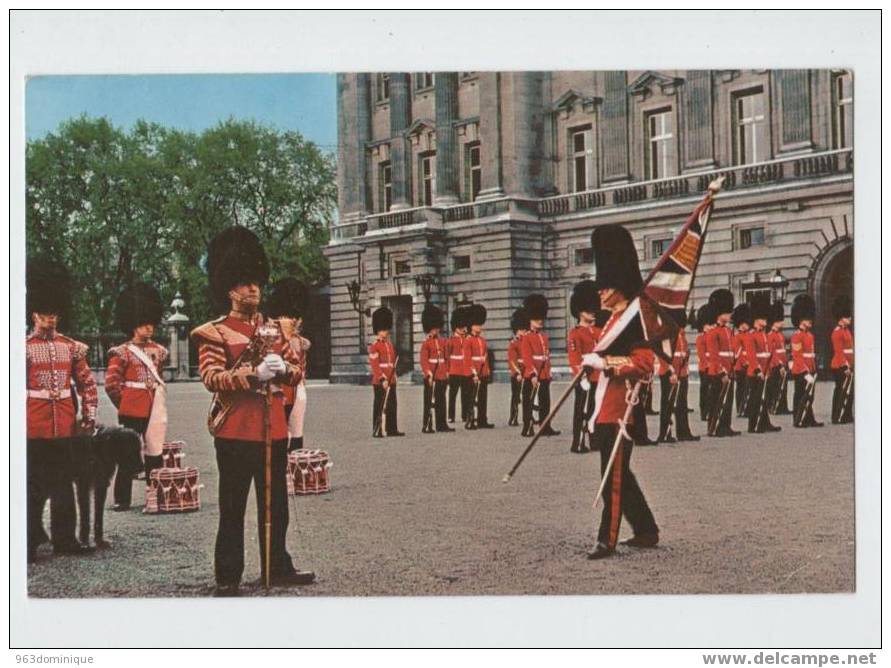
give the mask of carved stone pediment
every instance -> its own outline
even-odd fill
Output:
[[[641,99],[645,99],[654,93],[656,87],[664,95],[673,95],[677,92],[677,88],[682,84],[684,80],[678,77],[671,77],[655,71],[646,71],[635,79],[628,88],[630,94]]]
[[[588,113],[593,112],[595,105],[601,101],[601,98],[590,96],[586,96],[573,89],[569,89],[558,98],[554,103],[551,108],[552,113],[558,114],[565,118],[577,111]]]
[[[422,148],[420,150],[435,150],[435,124],[433,120],[421,118],[414,121],[405,131],[405,135],[410,141],[413,146]]]

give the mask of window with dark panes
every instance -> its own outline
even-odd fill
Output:
[[[389,87],[389,74],[381,73],[377,75],[377,102],[383,102],[388,101],[390,96]]]
[[[593,171],[593,159],[592,136],[591,127],[572,129],[570,136],[572,155],[572,177],[570,186],[573,192],[578,192],[590,189],[591,185],[589,178]]]
[[[409,260],[403,258],[401,259],[395,259],[393,263],[393,271],[394,275],[405,275],[411,273],[411,265]]]
[[[468,182],[470,201],[475,201],[481,189],[481,151],[479,142],[474,142],[466,145]]]
[[[431,206],[436,192],[436,182],[435,153],[431,152],[419,155],[419,180],[420,186],[419,191],[419,206]]]
[[[415,74],[415,88],[420,89],[433,88],[435,80],[433,72],[421,72]]]
[[[593,249],[589,246],[586,246],[574,249],[574,265],[577,266],[589,265],[593,264]]]
[[[672,238],[663,238],[661,239],[653,239],[650,243],[650,259],[656,260],[662,257],[671,244],[673,240]]]
[[[762,162],[770,158],[769,134],[765,95],[761,89],[751,91],[734,96],[734,149],[736,164],[744,165]]]
[[[456,255],[452,257],[452,267],[453,271],[457,271],[466,270],[470,269],[471,263],[469,255]]]
[[[380,212],[388,212],[392,202],[392,185],[391,166],[389,162],[384,162],[379,165],[379,208]]]
[[[746,249],[755,246],[764,245],[765,240],[764,229],[763,227],[754,227],[739,230],[739,245],[740,249]]]
[[[853,103],[852,76],[850,72],[846,72],[834,75],[833,84],[833,94],[835,106],[834,131],[834,148],[839,149],[853,147]]]
[[[646,153],[646,165],[647,179],[659,179],[677,175],[677,164],[676,145],[672,109],[663,109],[646,114],[645,118],[647,146]]]

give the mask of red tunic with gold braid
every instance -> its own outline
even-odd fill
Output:
[[[577,375],[580,371],[582,367],[582,356],[594,351],[596,344],[600,337],[601,329],[593,325],[583,325],[579,324],[570,330],[567,341],[567,354],[569,366],[573,376]],[[596,370],[591,370],[587,377],[590,382],[596,382],[600,372]]]
[[[257,442],[264,442],[265,387],[257,379],[255,368],[250,362],[243,362],[236,367],[236,362],[250,342],[257,329],[263,322],[263,317],[259,314],[248,320],[230,314],[196,328],[191,334],[198,344],[199,370],[203,383],[208,390],[220,393],[220,398],[230,408],[215,437]],[[297,385],[302,378],[302,369],[292,348],[286,341],[278,341],[270,352],[281,355],[287,366],[287,372],[272,380],[272,405],[270,413],[271,436],[273,440],[287,439],[288,435],[281,385]]]
[[[539,330],[533,330],[522,337],[520,344],[520,352],[523,364],[524,378],[529,379],[536,375],[541,380],[551,380],[551,366],[548,335]]]
[[[105,391],[112,403],[117,407],[119,415],[136,418],[146,418],[150,416],[155,389],[157,382],[148,368],[128,347],[133,346],[139,348],[154,363],[157,374],[161,375],[168,356],[166,348],[153,341],[142,343],[131,340],[108,350],[108,365],[105,378]]]
[[[632,384],[647,377],[654,372],[655,354],[652,349],[643,344],[634,346],[627,356],[604,355],[607,367],[603,372],[605,378],[601,377],[599,384],[606,382],[607,386],[601,398],[597,413],[596,424],[615,424],[626,417],[628,387],[626,381]],[[602,336],[606,335],[609,330],[625,311],[625,309],[614,311],[602,331]],[[633,411],[628,416],[627,424],[633,424]],[[600,386],[598,387],[597,396],[601,394]]]
[[[57,333],[34,332],[26,338],[27,429],[27,439],[53,439],[70,438],[76,434],[77,419],[71,386],[73,381],[80,403],[82,421],[91,425],[96,420],[98,400],[97,385],[87,361],[88,345]]]
[[[299,384],[305,382],[305,371],[307,367],[307,352],[311,344],[309,340],[296,333],[289,342],[294,354],[295,363],[304,372],[301,376],[300,381],[294,385],[285,384],[281,385],[285,406],[294,406],[296,399],[296,391]]]

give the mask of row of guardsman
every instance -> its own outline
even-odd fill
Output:
[[[792,325],[797,329],[787,350],[784,306],[758,295],[749,303],[735,305],[731,291],[719,288],[700,309],[682,317],[672,361],[657,358],[654,371],[645,382],[635,412],[633,440],[638,445],[700,440],[691,431],[688,413],[689,347],[684,327],[694,325],[699,333],[695,340],[700,380],[699,413],[709,436],[724,437],[740,434],[731,427],[735,399],[737,416],[748,420],[749,434],[781,430],[770,421],[770,415],[792,415],[795,428],[820,427],[812,412],[817,375],[813,329],[815,303],[807,293],[796,296],[791,309]],[[422,314],[422,326],[427,336],[421,347],[419,363],[424,380],[422,433],[450,432],[457,413],[467,430],[494,427],[488,418],[487,387],[492,378],[490,353],[483,331],[487,311],[481,303],[455,308],[450,319],[451,336],[443,336],[445,321],[442,309],[427,303]],[[543,330],[549,304],[543,295],[531,293],[510,317],[514,335],[506,348],[511,386],[508,426],[517,426],[522,413],[522,436],[531,436],[550,410],[551,359],[548,336]],[[376,338],[368,350],[374,396],[372,430],[375,437],[404,435],[397,429],[396,350],[390,336],[393,320],[391,312],[383,306],[371,315]],[[844,423],[853,421],[853,345],[851,300],[841,295],[832,306],[837,325],[831,334],[832,356],[830,364],[835,383],[832,405],[832,423]],[[582,356],[593,351],[611,312],[602,308],[595,282],[585,279],[574,287],[569,307],[578,324],[569,331],[567,343],[569,366],[574,376],[582,369]],[[570,451],[580,453],[590,451],[591,435],[586,426],[594,409],[598,370],[592,368],[575,388]],[[648,438],[646,414],[660,415],[657,440]],[[658,377],[660,385],[660,412],[652,412],[652,386]],[[787,386],[791,379],[794,384],[793,411],[789,409]],[[543,436],[560,434],[546,424]],[[461,412],[456,409],[460,397]]]

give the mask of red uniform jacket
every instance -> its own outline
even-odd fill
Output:
[[[474,373],[480,378],[488,378],[491,372],[489,367],[487,350],[487,341],[482,335],[468,335],[464,340],[464,362],[465,368],[470,370],[472,376]]]
[[[831,369],[840,369],[846,367],[854,368],[854,346],[853,335],[848,327],[837,326],[832,332],[831,339],[833,354],[831,360]]]
[[[626,380],[632,384],[638,380],[645,379],[654,371],[655,354],[652,349],[642,344],[632,348],[628,356],[606,356],[608,367],[598,382],[596,394],[598,401],[596,424],[609,424],[624,419],[627,407],[626,396],[628,390]],[[606,334],[610,328],[621,315],[622,311],[615,311],[603,329],[602,335]],[[633,424],[633,411],[628,418],[628,424]],[[602,387],[606,384],[605,391]]]
[[[536,376],[541,380],[551,380],[551,366],[548,336],[540,331],[531,331],[521,338],[520,347],[520,353],[523,364],[523,377],[528,379]]]
[[[443,381],[448,379],[448,371],[446,353],[447,340],[443,337],[428,335],[422,344],[420,350],[420,364],[425,380],[432,375],[433,379],[437,381]]]
[[[567,344],[567,352],[568,360],[573,376],[579,373],[582,367],[582,356],[594,351],[596,344],[600,337],[601,330],[594,325],[586,326],[580,324],[571,329],[568,335]],[[593,383],[597,381],[600,373],[596,370],[592,370],[588,375],[588,380]]]
[[[264,442],[265,387],[257,379],[255,365],[247,360],[236,366],[236,362],[250,342],[258,326],[265,322],[259,314],[250,321],[230,315],[219,318],[193,330],[192,335],[198,346],[199,370],[203,383],[208,390],[218,393],[228,411],[215,437],[257,442]],[[296,385],[301,381],[303,370],[298,364],[294,351],[287,341],[282,340],[273,346],[272,351],[282,356],[287,366],[286,373],[272,380],[272,405],[270,413],[270,431],[274,441],[288,438],[282,385]]]
[[[466,366],[464,351],[464,342],[465,336],[454,334],[448,340],[446,350],[448,357],[448,374],[451,376],[460,376],[465,377],[471,375],[470,368]]]
[[[82,420],[94,423],[97,414],[98,394],[95,380],[87,362],[88,345],[57,333],[47,335],[34,332],[26,340],[27,439],[55,439],[68,438],[76,434],[77,419],[71,386],[73,380],[80,402]]]
[[[680,329],[676,341],[672,367],[676,375],[680,378],[686,378],[689,374],[689,348],[684,329]],[[660,369],[666,366],[664,362],[660,361]]]
[[[394,345],[390,339],[377,339],[368,346],[369,362],[371,369],[373,385],[378,385],[385,379],[392,385],[396,380],[396,371],[395,367],[396,359],[396,353]]]
[[[150,416],[155,389],[157,383],[153,374],[139,358],[128,349],[131,345],[139,348],[154,364],[157,373],[160,377],[169,354],[166,348],[153,341],[141,344],[131,340],[108,350],[108,364],[105,379],[105,392],[116,407],[120,416],[139,418],[146,418]]]
[[[307,352],[312,342],[296,333],[290,340],[290,345],[294,353],[294,358],[297,365],[304,373],[301,377],[300,382],[295,385],[291,385],[285,384],[281,386],[285,406],[294,406],[296,399],[296,391],[299,384],[305,382],[305,371],[307,367]]]
[[[792,362],[791,373],[795,375],[806,373],[816,373],[816,367],[814,345],[814,335],[809,331],[800,330],[791,336],[791,348]]]
[[[771,330],[767,336],[767,342],[771,355],[769,365],[771,372],[774,368],[781,367],[785,368],[787,365],[787,356],[785,344],[785,337],[782,331]]]
[[[733,335],[727,326],[715,325],[706,335],[706,347],[709,369],[708,374],[716,376],[725,373],[731,375],[734,367],[735,351],[733,347]]]
[[[756,376],[756,371],[760,370],[762,378],[766,377],[768,371],[771,354],[767,340],[767,334],[762,330],[752,330],[745,340],[745,355],[747,359],[747,374],[750,378]]]
[[[740,372],[745,372],[750,363],[746,352],[749,339],[753,331],[751,329],[745,332],[739,331],[732,335],[732,347],[735,361],[734,366],[734,370]]]
[[[508,365],[510,373],[514,378],[518,374],[522,375],[523,371],[523,363],[520,354],[520,345],[521,337],[516,336],[508,343],[507,355]]]
[[[698,359],[698,367],[700,375],[707,375],[709,372],[709,360],[706,345],[706,333],[702,332],[695,338],[695,343]]]

